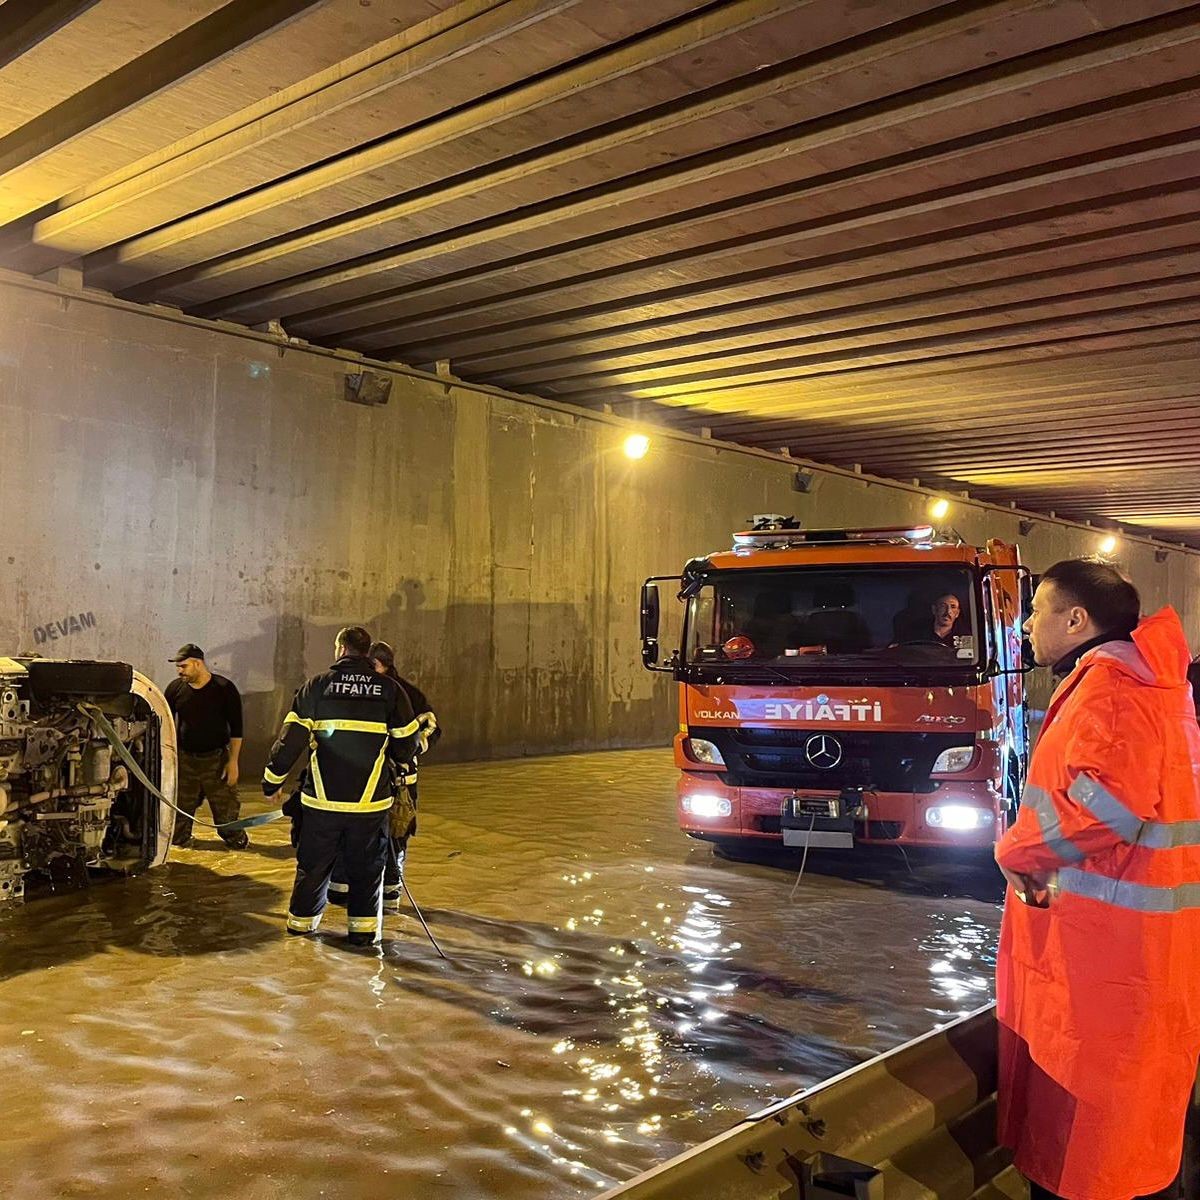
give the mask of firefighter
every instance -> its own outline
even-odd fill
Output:
[[[300,798],[303,814],[297,845],[297,874],[286,921],[289,934],[313,934],[319,926],[335,861],[341,854],[346,870],[349,941],[360,946],[378,941],[381,931],[381,886],[386,853],[389,817],[398,778],[404,777],[418,740],[418,726],[406,693],[397,683],[376,672],[368,656],[372,638],[362,627],[347,627],[337,634],[333,667],[307,681],[297,693],[264,772],[263,790],[269,797],[278,792],[292,766],[306,749],[311,752]]]
[[[412,706],[418,726],[418,744],[408,774],[400,780],[396,801],[391,812],[387,854],[383,885],[383,906],[386,911],[399,912],[402,889],[402,875],[408,840],[416,834],[418,797],[417,762],[441,736],[441,730],[434,712],[427,698],[415,684],[399,675],[395,665],[394,651],[388,642],[378,641],[370,645],[369,656],[376,671],[394,680],[403,688]],[[334,869],[329,889],[329,901],[335,904],[344,904],[349,885],[340,858]]]
[[[1055,691],[1036,747],[1017,820],[997,846],[996,858],[1009,883],[997,967],[997,1008],[1000,1025],[999,1140],[1015,1151],[1015,1164],[1030,1180],[1033,1200],[1054,1195],[1076,1200],[1123,1200],[1169,1187],[1180,1168],[1185,1116],[1200,1054],[1200,737],[1186,680],[1189,653],[1178,616],[1170,607],[1139,621],[1139,594],[1113,567],[1095,560],[1058,562],[1041,579],[1027,627],[1037,662],[1064,676]]]

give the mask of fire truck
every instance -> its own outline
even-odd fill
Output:
[[[991,847],[1015,816],[1027,762],[1022,622],[1031,582],[1016,547],[994,538],[981,548],[927,525],[910,528],[803,529],[790,517],[764,514],[733,539],[733,550],[690,560],[680,576],[655,576],[643,584],[641,610],[642,659],[648,669],[671,673],[678,682],[679,726],[674,741],[681,829],[733,853],[770,840],[792,846],[843,848],[872,843],[919,847]],[[661,655],[662,589],[674,590],[683,607],[679,648]]]

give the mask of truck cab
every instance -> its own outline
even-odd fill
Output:
[[[1014,818],[1027,763],[1021,628],[1028,578],[1016,548],[995,538],[979,548],[927,525],[908,528],[805,530],[787,516],[756,517],[750,530],[735,534],[733,549],[690,560],[680,575],[647,579],[642,592],[642,654],[645,667],[671,673],[678,682],[679,726],[674,741],[680,827],[689,835],[731,847],[749,841],[847,849],[857,844],[980,848],[992,846]],[[683,607],[679,646],[660,662],[661,592],[670,587]]]

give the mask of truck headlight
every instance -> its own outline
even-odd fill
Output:
[[[964,805],[951,805],[932,807],[926,811],[926,819],[929,826],[948,830],[965,832],[982,828],[992,820],[992,814],[984,810]]]
[[[936,759],[932,768],[932,773],[953,773],[962,771],[970,767],[975,755],[975,746],[961,746],[944,750]]]
[[[681,802],[683,810],[698,818],[713,818],[730,816],[732,811],[732,804],[728,798],[709,793],[695,793],[683,797]]]
[[[694,761],[705,764],[723,766],[724,764],[722,756],[717,746],[709,740],[695,738],[688,738],[688,754]]]

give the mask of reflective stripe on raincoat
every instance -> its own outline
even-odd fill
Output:
[[[1123,1200],[1167,1187],[1179,1168],[1185,1113],[1200,1054],[1200,737],[1185,676],[1189,654],[1179,617],[1169,607],[1142,621],[1130,642],[1108,642],[1086,653],[1054,694],[1034,755],[1018,818],[997,848],[997,860],[1009,871],[1024,875],[1057,874],[1057,889],[1046,909],[1024,904],[1008,890],[997,969],[1000,1031],[1000,1140],[1015,1151],[1016,1167],[1032,1181],[1070,1200]]]

